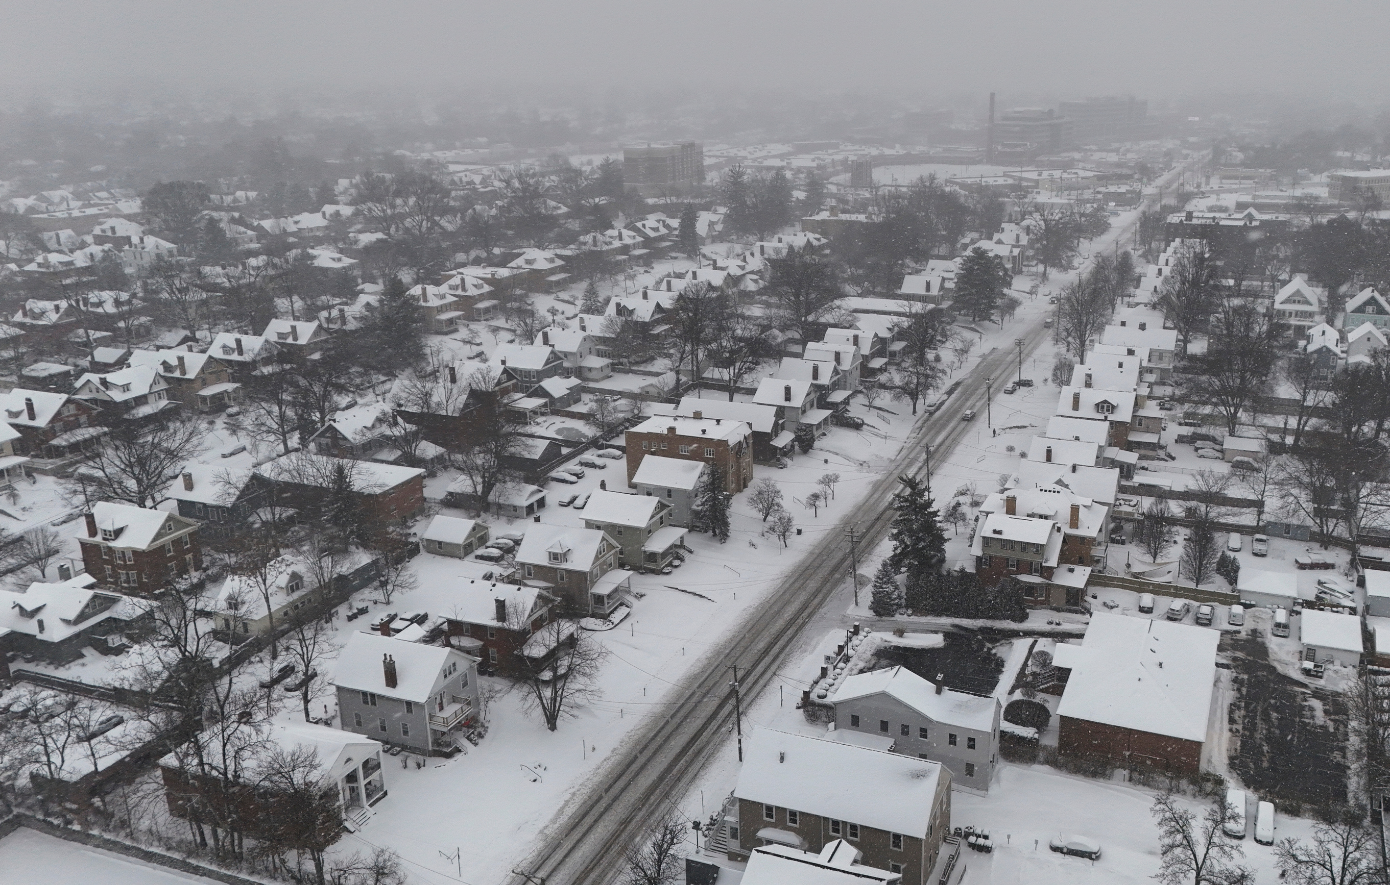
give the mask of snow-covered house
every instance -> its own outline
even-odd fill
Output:
[[[91,402],[112,419],[134,421],[148,418],[162,411],[173,404],[169,397],[169,384],[158,369],[150,365],[133,365],[119,371],[103,374],[87,373],[79,377],[73,397]]]
[[[780,845],[817,853],[836,840],[845,839],[859,846],[866,866],[900,873],[902,885],[928,885],[950,830],[951,775],[948,769],[933,761],[827,739],[759,729],[745,743],[744,759],[733,794],[737,803],[736,820],[728,830],[728,856],[734,860],[748,859],[757,847]]]
[[[1086,758],[1106,757],[1120,764],[1144,763],[1163,770],[1193,774],[1200,772],[1203,747],[1207,739],[1216,675],[1216,654],[1220,631],[1157,619],[1137,618],[1105,612],[1094,612],[1081,645],[1057,644],[1053,663],[1062,673],[1065,686],[1057,712],[1059,723],[1058,749],[1064,755]]]
[[[86,572],[107,586],[116,586],[145,595],[151,595],[165,589],[176,576],[187,576],[202,568],[202,553],[198,535],[199,523],[176,514],[111,502],[100,502],[85,515],[84,533],[77,538]]]
[[[933,683],[900,666],[889,668],[858,673],[843,680],[829,702],[834,708],[835,728],[889,737],[893,743],[891,751],[939,762],[951,771],[953,787],[987,794],[998,759],[999,727],[1002,708],[997,698],[953,690]]]
[[[370,458],[390,444],[393,428],[398,420],[391,406],[383,402],[363,404],[335,413],[329,423],[318,429],[308,440],[310,448],[316,453],[341,458],[363,459]]]
[[[835,839],[816,852],[805,851],[785,845],[769,844],[752,849],[740,881],[741,885],[784,885],[791,882],[813,881],[818,885],[901,885],[902,873],[868,866],[862,863],[863,853],[851,843],[843,839]]]
[[[1354,615],[1304,608],[1300,617],[1300,639],[1304,660],[1355,668],[1359,666],[1364,649],[1362,625],[1361,618]]]
[[[541,344],[501,344],[494,350],[489,366],[499,377],[514,380],[522,393],[527,393],[542,380],[562,374],[565,362],[553,347]]]
[[[837,389],[853,392],[858,390],[860,385],[862,354],[858,347],[852,344],[825,342],[808,342],[805,346],[804,357],[806,361],[833,363],[840,372],[841,384]]]
[[[1133,390],[1109,390],[1100,388],[1067,386],[1061,389],[1055,413],[1069,417],[1104,422],[1108,430],[1108,445],[1123,449],[1128,447],[1134,415],[1137,393]]]
[[[449,584],[451,607],[444,619],[448,644],[486,661],[490,668],[506,673],[542,669],[557,646],[546,639],[564,641],[572,634],[573,625],[566,623],[562,629],[547,636],[542,629],[552,621],[556,598],[540,587],[458,578]],[[522,667],[522,654],[532,663],[532,668]]]
[[[648,454],[640,463],[630,485],[640,493],[661,499],[670,506],[669,524],[691,528],[692,508],[697,499],[700,486],[707,468],[703,462],[663,457],[658,455]]]
[[[1304,274],[1297,274],[1276,293],[1273,300],[1274,318],[1283,325],[1291,336],[1299,339],[1311,327],[1322,321],[1321,295],[1318,289],[1311,285]]]
[[[146,366],[154,368],[168,385],[168,397],[181,403],[185,408],[205,411],[224,407],[240,398],[240,384],[232,381],[230,367],[211,353],[197,353],[184,350],[133,350],[127,362],[131,366]]]
[[[819,407],[819,394],[809,378],[796,380],[766,377],[761,380],[752,402],[776,408],[783,421],[784,431],[794,434],[800,425],[806,424],[814,431],[819,430],[830,417],[830,411]]]
[[[273,319],[268,324],[261,337],[276,344],[285,353],[301,359],[308,358],[319,352],[328,335],[317,320],[307,321],[298,321],[279,319]]]
[[[112,635],[119,637],[122,628],[145,612],[144,606],[131,598],[95,588],[96,577],[84,573],[55,583],[34,582],[24,590],[0,589],[0,678],[9,679],[8,658],[10,654],[28,655],[47,660],[66,661],[81,657],[81,648],[91,643],[94,637]]]
[[[777,458],[790,455],[794,444],[793,434],[785,429],[785,423],[778,409],[773,406],[752,402],[684,396],[674,411],[669,413],[687,417],[741,421],[751,427],[753,443],[753,459],[755,463],[768,464],[775,462]],[[656,407],[654,414],[667,414],[669,407]]]
[[[1387,333],[1368,321],[1348,332],[1345,351],[1348,365],[1368,363],[1377,351],[1384,349],[1387,345]]]
[[[213,340],[208,352],[230,367],[237,377],[248,377],[274,364],[278,357],[280,350],[278,345],[264,337],[227,332],[220,332]]]
[[[570,377],[577,377],[585,381],[597,381],[610,377],[612,373],[612,361],[608,358],[597,355],[597,341],[584,330],[553,327],[540,330],[534,344],[553,348],[563,361],[563,372]]]
[[[483,521],[439,514],[435,516],[420,535],[422,551],[442,556],[465,558],[486,545],[489,539],[489,525]]]
[[[575,528],[537,523],[529,526],[515,558],[526,580],[539,582],[559,599],[563,607],[573,614],[606,617],[629,599],[631,571],[617,568],[619,545],[603,531],[589,528]]]
[[[46,458],[65,458],[95,446],[97,438],[109,431],[98,423],[96,407],[91,403],[59,393],[15,387],[7,393],[0,394],[0,418],[19,433],[19,439],[10,441],[15,454]]]
[[[1390,329],[1390,302],[1373,287],[1368,287],[1347,301],[1342,325],[1343,329],[1353,329],[1368,321],[1382,330]]]
[[[587,528],[601,530],[619,544],[618,566],[657,572],[668,565],[684,549],[685,529],[674,525],[670,506],[662,497],[630,494],[601,489],[593,492],[583,512],[583,521]]]
[[[1345,357],[1345,353],[1341,338],[1341,333],[1326,323],[1321,323],[1308,330],[1303,347],[1305,352],[1311,358],[1313,377],[1323,380],[1331,379],[1340,367]]]

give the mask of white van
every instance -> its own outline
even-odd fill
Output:
[[[1273,635],[1277,637],[1288,637],[1290,633],[1289,614],[1288,610],[1278,606],[1274,611],[1272,630]]]
[[[1259,801],[1257,808],[1257,813],[1254,834],[1254,838],[1257,843],[1265,845],[1272,845],[1274,841],[1275,823],[1275,809],[1272,803],[1265,801]]]
[[[1138,612],[1144,614],[1153,614],[1155,607],[1155,599],[1152,593],[1141,593],[1138,598]]]
[[[1191,606],[1191,602],[1187,600],[1179,598],[1174,598],[1169,606],[1166,615],[1167,620],[1174,621],[1181,621],[1185,618],[1189,611]]]
[[[1244,607],[1239,604],[1231,604],[1228,617],[1228,624],[1234,626],[1243,626],[1245,622],[1245,616]]]
[[[1246,820],[1246,792],[1238,789],[1228,789],[1225,801],[1228,809],[1228,815],[1223,824],[1223,830],[1227,836],[1238,839],[1245,839],[1247,827]]]
[[[1238,533],[1232,532],[1228,538],[1227,550],[1233,552],[1240,552],[1243,548],[1243,536]]]

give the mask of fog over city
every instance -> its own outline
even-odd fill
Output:
[[[1386,885],[1390,880],[1390,280],[1390,6],[1382,2],[696,2],[0,2],[0,885],[571,885],[1254,885]]]

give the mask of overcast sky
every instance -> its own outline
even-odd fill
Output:
[[[0,0],[0,78],[11,92],[118,85],[159,90],[170,83],[198,87],[231,83],[270,92],[328,83],[445,86],[474,82],[612,86],[805,84],[808,89],[906,89],[914,92],[1021,91],[1086,94],[1128,92],[1159,98],[1208,90],[1330,92],[1339,98],[1380,102],[1390,81],[1390,0],[1011,0],[883,2],[876,0],[685,0],[679,2],[612,0],[455,0],[451,2],[263,0],[89,0],[79,3]]]

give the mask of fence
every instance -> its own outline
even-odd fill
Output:
[[[1151,581],[1145,579],[1093,573],[1087,587],[1102,586],[1142,593],[1189,599],[1194,601],[1228,605],[1240,602],[1238,594],[1232,592],[1188,587],[1170,583]]]

